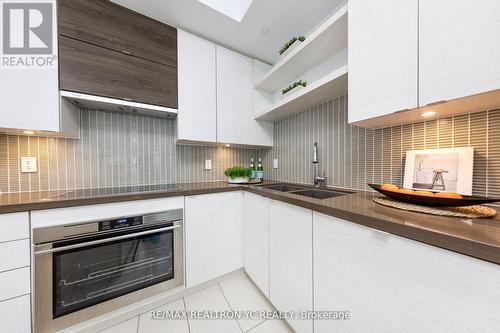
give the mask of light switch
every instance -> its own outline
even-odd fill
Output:
[[[211,170],[212,168],[212,161],[210,160],[205,160],[205,170]]]
[[[273,169],[278,169],[278,159],[273,159]]]
[[[37,158],[35,157],[21,157],[21,172],[24,173],[33,173],[37,172]]]

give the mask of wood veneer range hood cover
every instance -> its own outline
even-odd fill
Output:
[[[61,97],[71,101],[74,104],[79,107],[99,110],[110,111],[124,112],[142,115],[152,116],[170,119],[175,119],[178,113],[177,109],[169,108],[160,106],[117,99],[73,92],[62,90],[61,93]]]

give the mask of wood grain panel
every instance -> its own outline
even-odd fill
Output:
[[[177,67],[177,34],[176,29],[106,0],[58,0],[58,14],[59,34],[77,39],[100,46],[174,67]]]
[[[133,101],[169,107],[177,108],[177,69],[172,67],[163,65],[90,44],[66,37],[60,35],[60,89],[95,95],[123,99],[129,99]]]

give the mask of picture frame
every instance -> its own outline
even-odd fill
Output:
[[[419,190],[425,190],[439,192],[456,192],[463,195],[472,195],[472,185],[473,171],[474,151],[474,147],[461,147],[459,148],[450,148],[406,151],[406,157],[403,188]]]

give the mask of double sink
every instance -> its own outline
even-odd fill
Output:
[[[347,192],[335,190],[334,189],[314,188],[306,186],[297,185],[284,183],[275,184],[261,185],[259,187],[282,192],[285,192],[317,199],[324,199],[346,195],[352,192]]]

